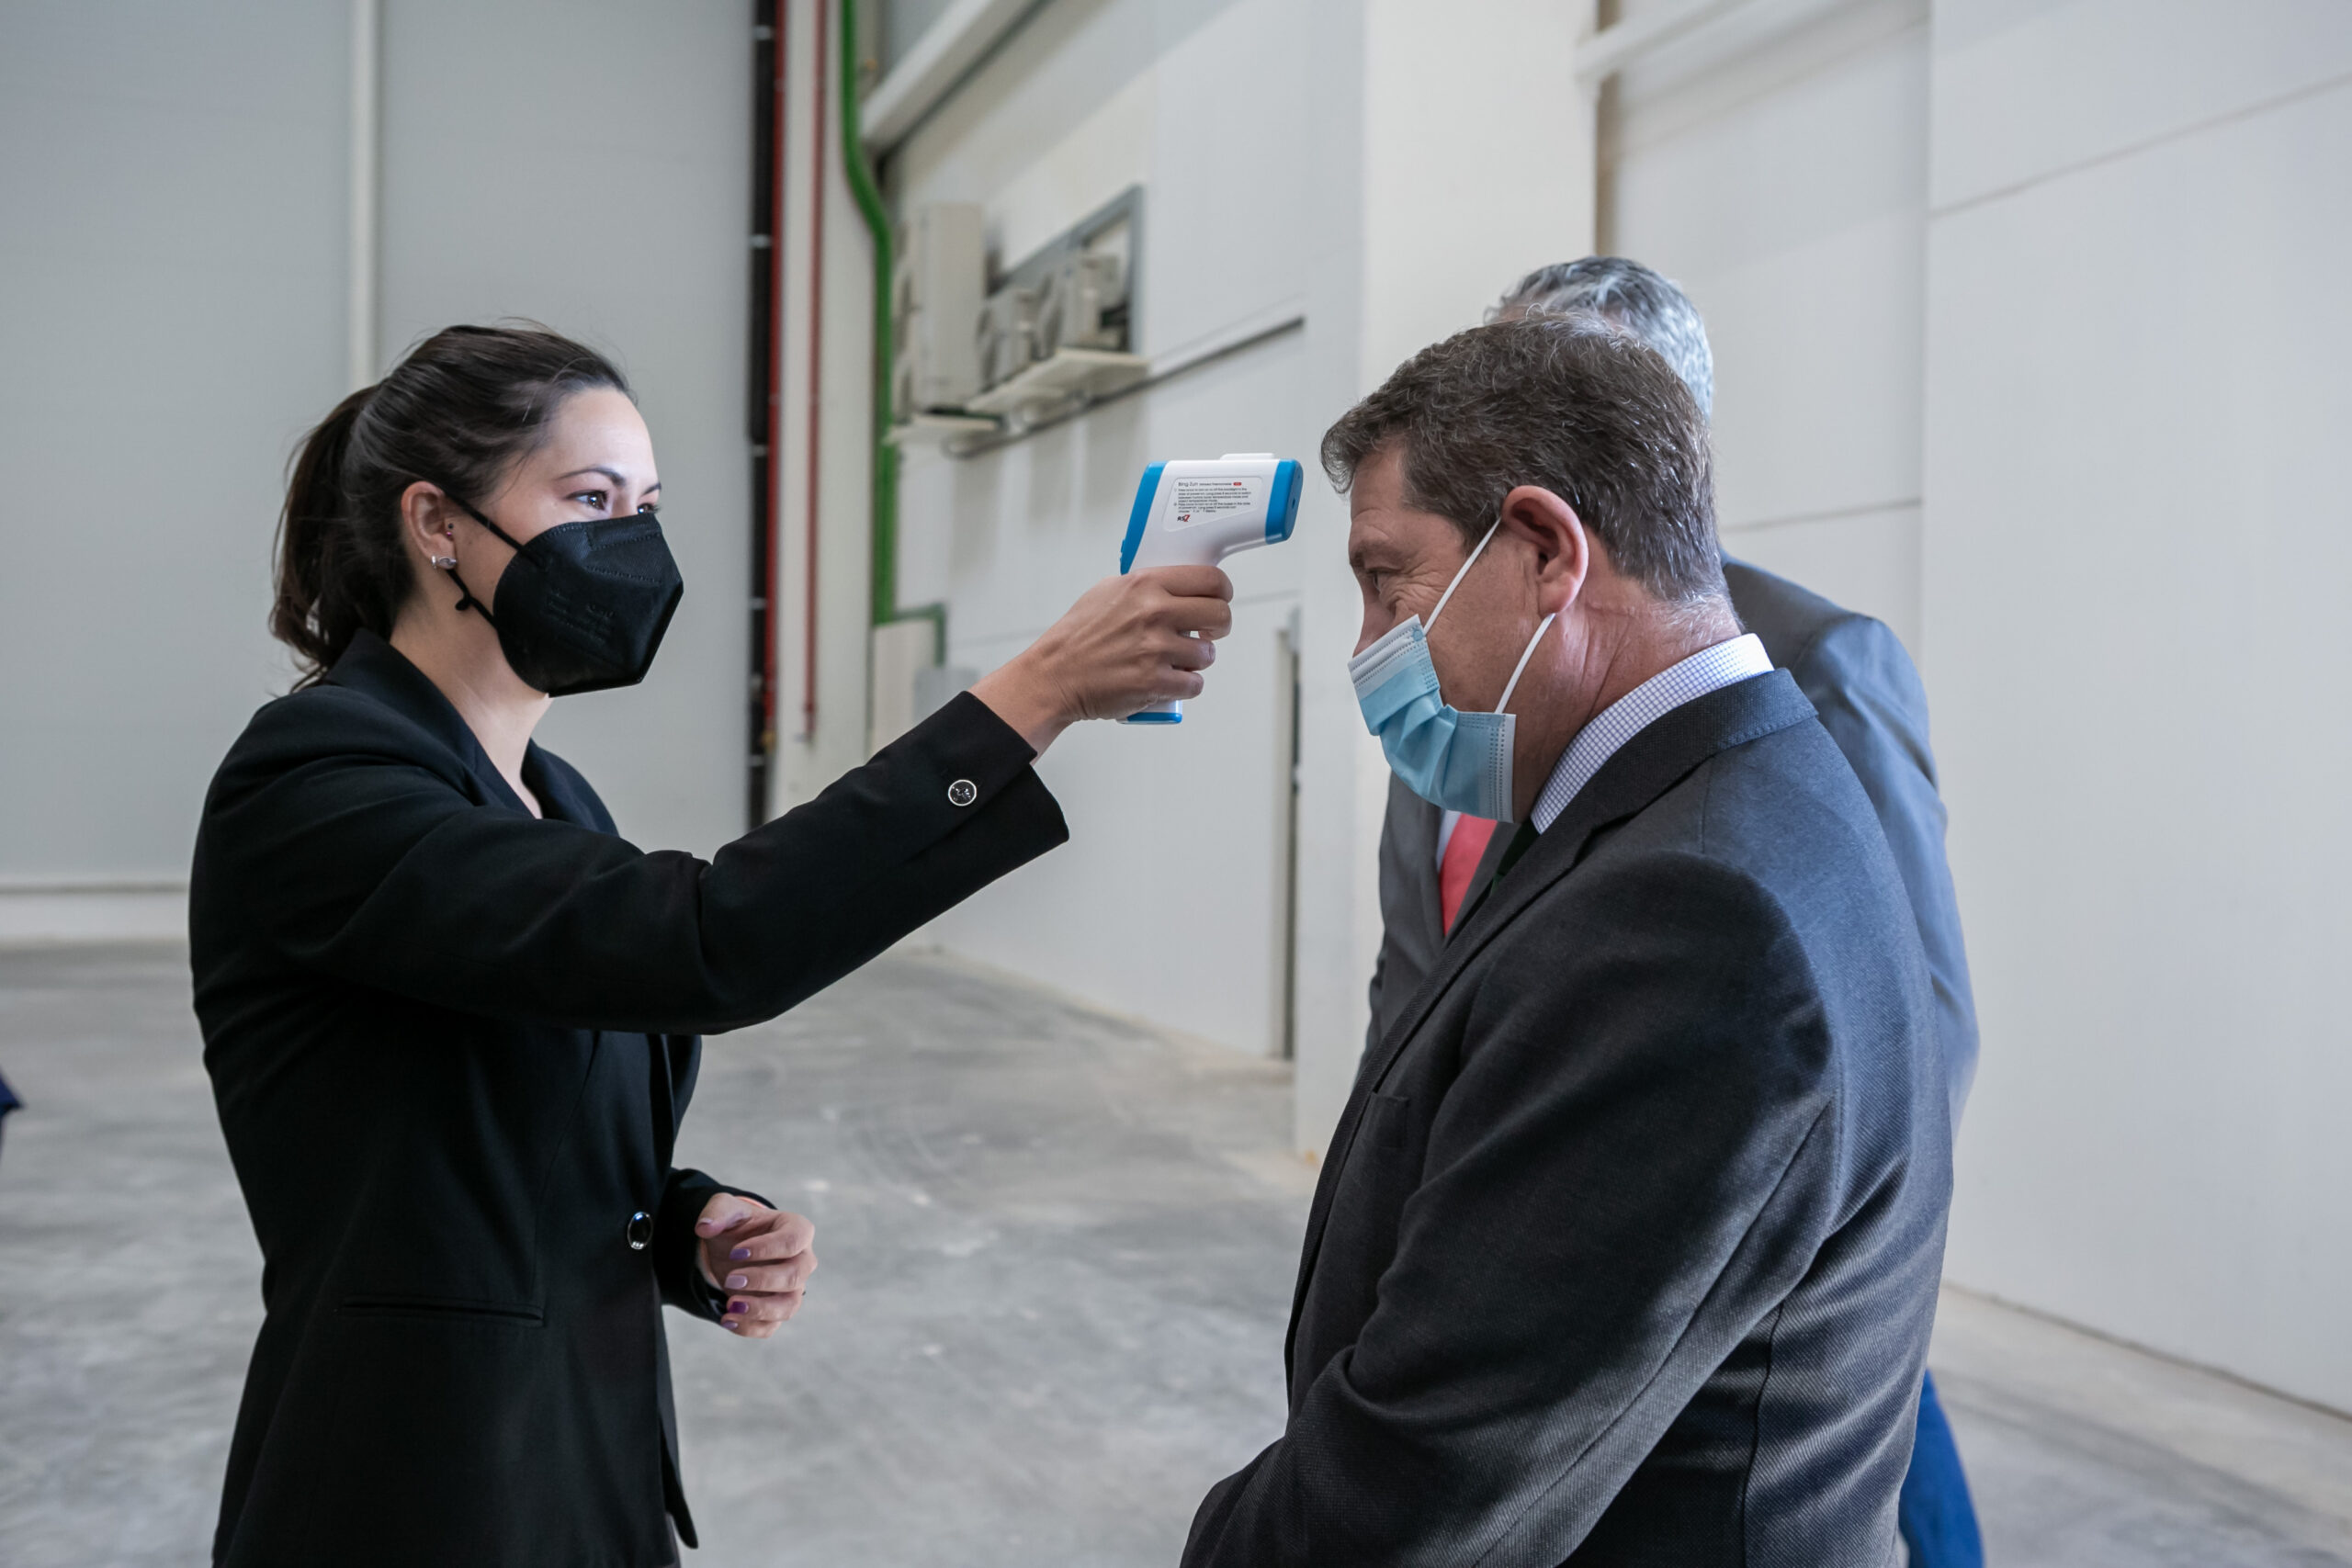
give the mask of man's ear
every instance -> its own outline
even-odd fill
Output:
[[[1560,615],[1577,600],[1592,568],[1595,545],[1571,505],[1557,493],[1538,486],[1519,486],[1506,494],[1500,511],[1503,531],[1535,547],[1539,614]]]

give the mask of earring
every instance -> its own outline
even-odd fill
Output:
[[[437,556],[431,558],[431,563],[435,568],[446,570],[453,570],[458,563],[454,556]]]

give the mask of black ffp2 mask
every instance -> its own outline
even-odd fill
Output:
[[[517,552],[496,581],[497,612],[494,618],[448,567],[461,592],[458,609],[473,608],[492,624],[511,669],[527,684],[554,697],[638,684],[645,677],[683,593],[683,581],[656,517],[646,513],[561,523],[520,544],[470,504],[456,501],[471,517]]]

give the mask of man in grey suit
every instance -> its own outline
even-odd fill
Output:
[[[1960,922],[1945,853],[1945,811],[1938,792],[1924,689],[1905,649],[1883,623],[1843,608],[1781,577],[1725,557],[1723,571],[1735,614],[1760,640],[1774,667],[1789,671],[1859,779],[1887,839],[1917,925],[1935,989],[1937,1032],[1948,1077],[1951,1119],[1956,1125],[1974,1071],[1978,1037]],[[1380,848],[1380,897],[1385,930],[1372,985],[1367,1052],[1377,1049],[1442,954],[1448,923],[1469,891],[1490,876],[1510,834],[1442,810],[1392,776]],[[1536,312],[1599,314],[1638,336],[1677,370],[1704,416],[1712,405],[1713,358],[1701,315],[1677,287],[1647,267],[1621,257],[1591,256],[1539,269],[1509,291],[1492,314],[1499,321]],[[1983,1561],[1975,1519],[1956,1446],[1929,1379],[1923,1381],[1918,1434],[1902,1496],[1901,1526],[1915,1568],[1976,1568]]]
[[[1939,1275],[1950,1175],[1950,1119],[1931,985],[1900,874],[1864,792],[1800,690],[1733,617],[1716,542],[1704,416],[1674,370],[1635,337],[1589,314],[1493,322],[1422,351],[1330,429],[1324,465],[1352,498],[1349,554],[1365,600],[1353,683],[1393,768],[1437,803],[1520,823],[1489,886],[1473,893],[1434,968],[1359,1071],[1311,1207],[1286,1350],[1290,1414],[1282,1437],[1204,1500],[1185,1551],[1190,1568],[1266,1564],[1796,1564],[1885,1568]]]

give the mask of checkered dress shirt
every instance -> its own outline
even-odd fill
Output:
[[[1645,682],[1598,715],[1572,740],[1538,797],[1531,816],[1536,832],[1546,830],[1611,755],[1642,730],[1675,708],[1721,688],[1770,671],[1771,663],[1758,637],[1748,633],[1690,655]]]

